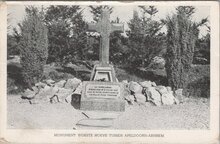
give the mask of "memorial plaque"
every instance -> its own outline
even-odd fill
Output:
[[[120,97],[120,85],[111,84],[111,85],[95,84],[91,84],[87,83],[85,87],[85,96],[89,98],[91,97],[94,98],[112,98],[114,99]]]
[[[122,83],[114,82],[108,82],[88,81],[84,81],[83,84],[83,88],[81,100],[80,105],[80,109],[83,110],[91,110],[110,111],[124,111],[125,109],[125,104],[123,98],[123,85]]]

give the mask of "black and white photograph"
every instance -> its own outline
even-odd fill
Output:
[[[211,47],[213,31],[212,27],[211,6],[207,4],[201,5],[190,4],[160,5],[152,3],[117,4],[99,3],[68,3],[64,4],[42,3],[7,3],[7,61],[6,66],[7,71],[6,120],[6,130],[17,130],[21,129],[28,130],[71,130],[72,132],[80,130],[171,130],[187,130],[192,131],[199,130],[208,132],[211,128],[211,99],[217,95],[211,95],[211,70],[212,58],[211,51],[215,47]],[[154,137],[165,137],[162,133]],[[132,135],[125,135],[122,137],[132,137]],[[143,137],[137,133],[136,137]]]

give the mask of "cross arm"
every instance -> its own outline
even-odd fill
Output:
[[[88,30],[92,32],[99,32],[98,24],[96,23],[89,23],[88,26]]]
[[[118,23],[116,24],[111,24],[111,32],[117,31],[120,32],[124,32],[124,24]]]

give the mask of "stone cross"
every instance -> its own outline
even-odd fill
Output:
[[[89,27],[89,31],[92,31],[99,32],[101,37],[101,47],[99,51],[99,61],[101,61],[101,64],[109,64],[109,39],[110,33],[116,31],[123,32],[124,30],[124,25],[122,24],[111,24],[110,21],[110,17],[109,10],[105,8],[102,10],[101,17],[97,23],[92,23],[88,24]]]

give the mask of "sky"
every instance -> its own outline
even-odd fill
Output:
[[[129,29],[128,28],[127,23],[133,16],[133,11],[135,10],[139,12],[140,13],[138,6],[134,5],[129,5],[125,6],[113,6],[113,12],[110,17],[111,20],[115,20],[117,16],[118,17],[119,17],[121,22],[124,23],[125,30]],[[25,5],[14,5],[10,4],[12,5],[8,5],[8,24],[11,25],[9,32],[10,34],[12,31],[13,27],[17,27],[17,24],[22,21],[25,16]],[[199,22],[202,18],[206,18],[207,16],[210,20],[210,7],[208,6],[196,6],[196,11],[192,18],[194,21]],[[175,7],[173,6],[156,6],[158,10],[158,12],[155,16],[155,19],[159,20],[160,19],[166,18],[167,15],[170,15],[175,12]],[[91,22],[93,18],[89,8],[87,6],[83,5],[84,6],[80,6],[84,9],[83,13],[84,17],[87,22]],[[199,37],[205,36],[207,32],[207,28],[205,26],[200,28],[200,32]],[[162,27],[162,32],[166,32],[166,27]]]

